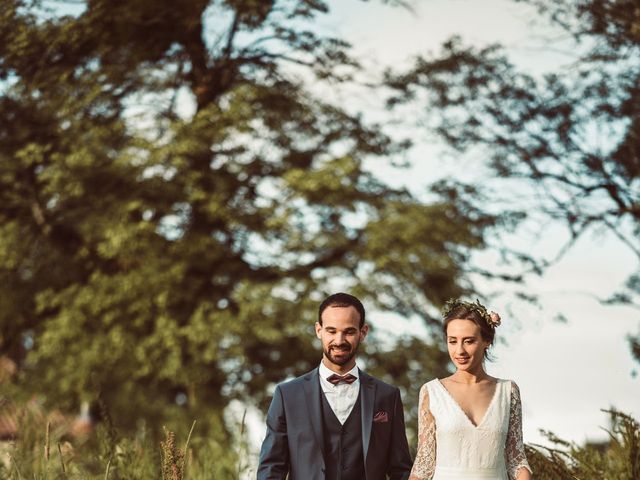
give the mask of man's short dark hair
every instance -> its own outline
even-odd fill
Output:
[[[347,307],[351,306],[355,308],[360,317],[359,327],[362,328],[365,323],[365,310],[363,305],[358,298],[346,293],[339,292],[331,295],[322,302],[319,307],[318,321],[321,326],[322,324],[322,314],[327,307]]]

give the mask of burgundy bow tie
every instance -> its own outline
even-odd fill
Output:
[[[357,377],[351,374],[347,374],[343,376],[341,376],[337,374],[332,374],[331,376],[327,377],[327,381],[328,381],[334,385],[337,385],[343,382],[349,384],[351,384],[357,380]]]

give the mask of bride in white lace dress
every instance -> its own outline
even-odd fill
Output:
[[[484,370],[483,362],[495,336],[495,329],[500,323],[500,317],[494,312],[489,313],[479,302],[473,303],[450,299],[445,306],[443,328],[447,341],[449,354],[457,372],[446,378],[433,380],[423,385],[420,392],[418,446],[417,454],[409,480],[531,480],[531,470],[527,461],[522,440],[522,415],[519,389],[514,382],[491,377]]]

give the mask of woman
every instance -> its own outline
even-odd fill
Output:
[[[450,357],[456,369],[455,373],[444,379],[435,379],[423,385],[420,392],[418,450],[409,480],[489,479],[494,480],[531,480],[531,470],[527,461],[522,440],[521,407],[519,390],[514,382],[491,377],[485,372],[483,363],[494,340],[496,327],[500,324],[500,316],[494,312],[489,313],[482,304],[450,299],[445,306],[443,328]]]

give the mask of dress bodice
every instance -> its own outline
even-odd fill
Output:
[[[498,379],[495,391],[487,409],[479,423],[475,425],[439,380],[435,379],[422,386],[421,394],[418,452],[412,473],[412,478],[440,480],[464,479],[469,480],[505,480],[515,477],[520,468],[530,469],[525,456],[522,442],[520,401],[518,388],[511,381]]]
[[[430,408],[436,424],[436,470],[462,469],[485,470],[493,476],[489,478],[506,478],[504,459],[504,447],[508,428],[510,395],[510,381],[498,380],[494,394],[481,422],[475,426],[439,380],[435,379],[427,384],[430,402]]]

